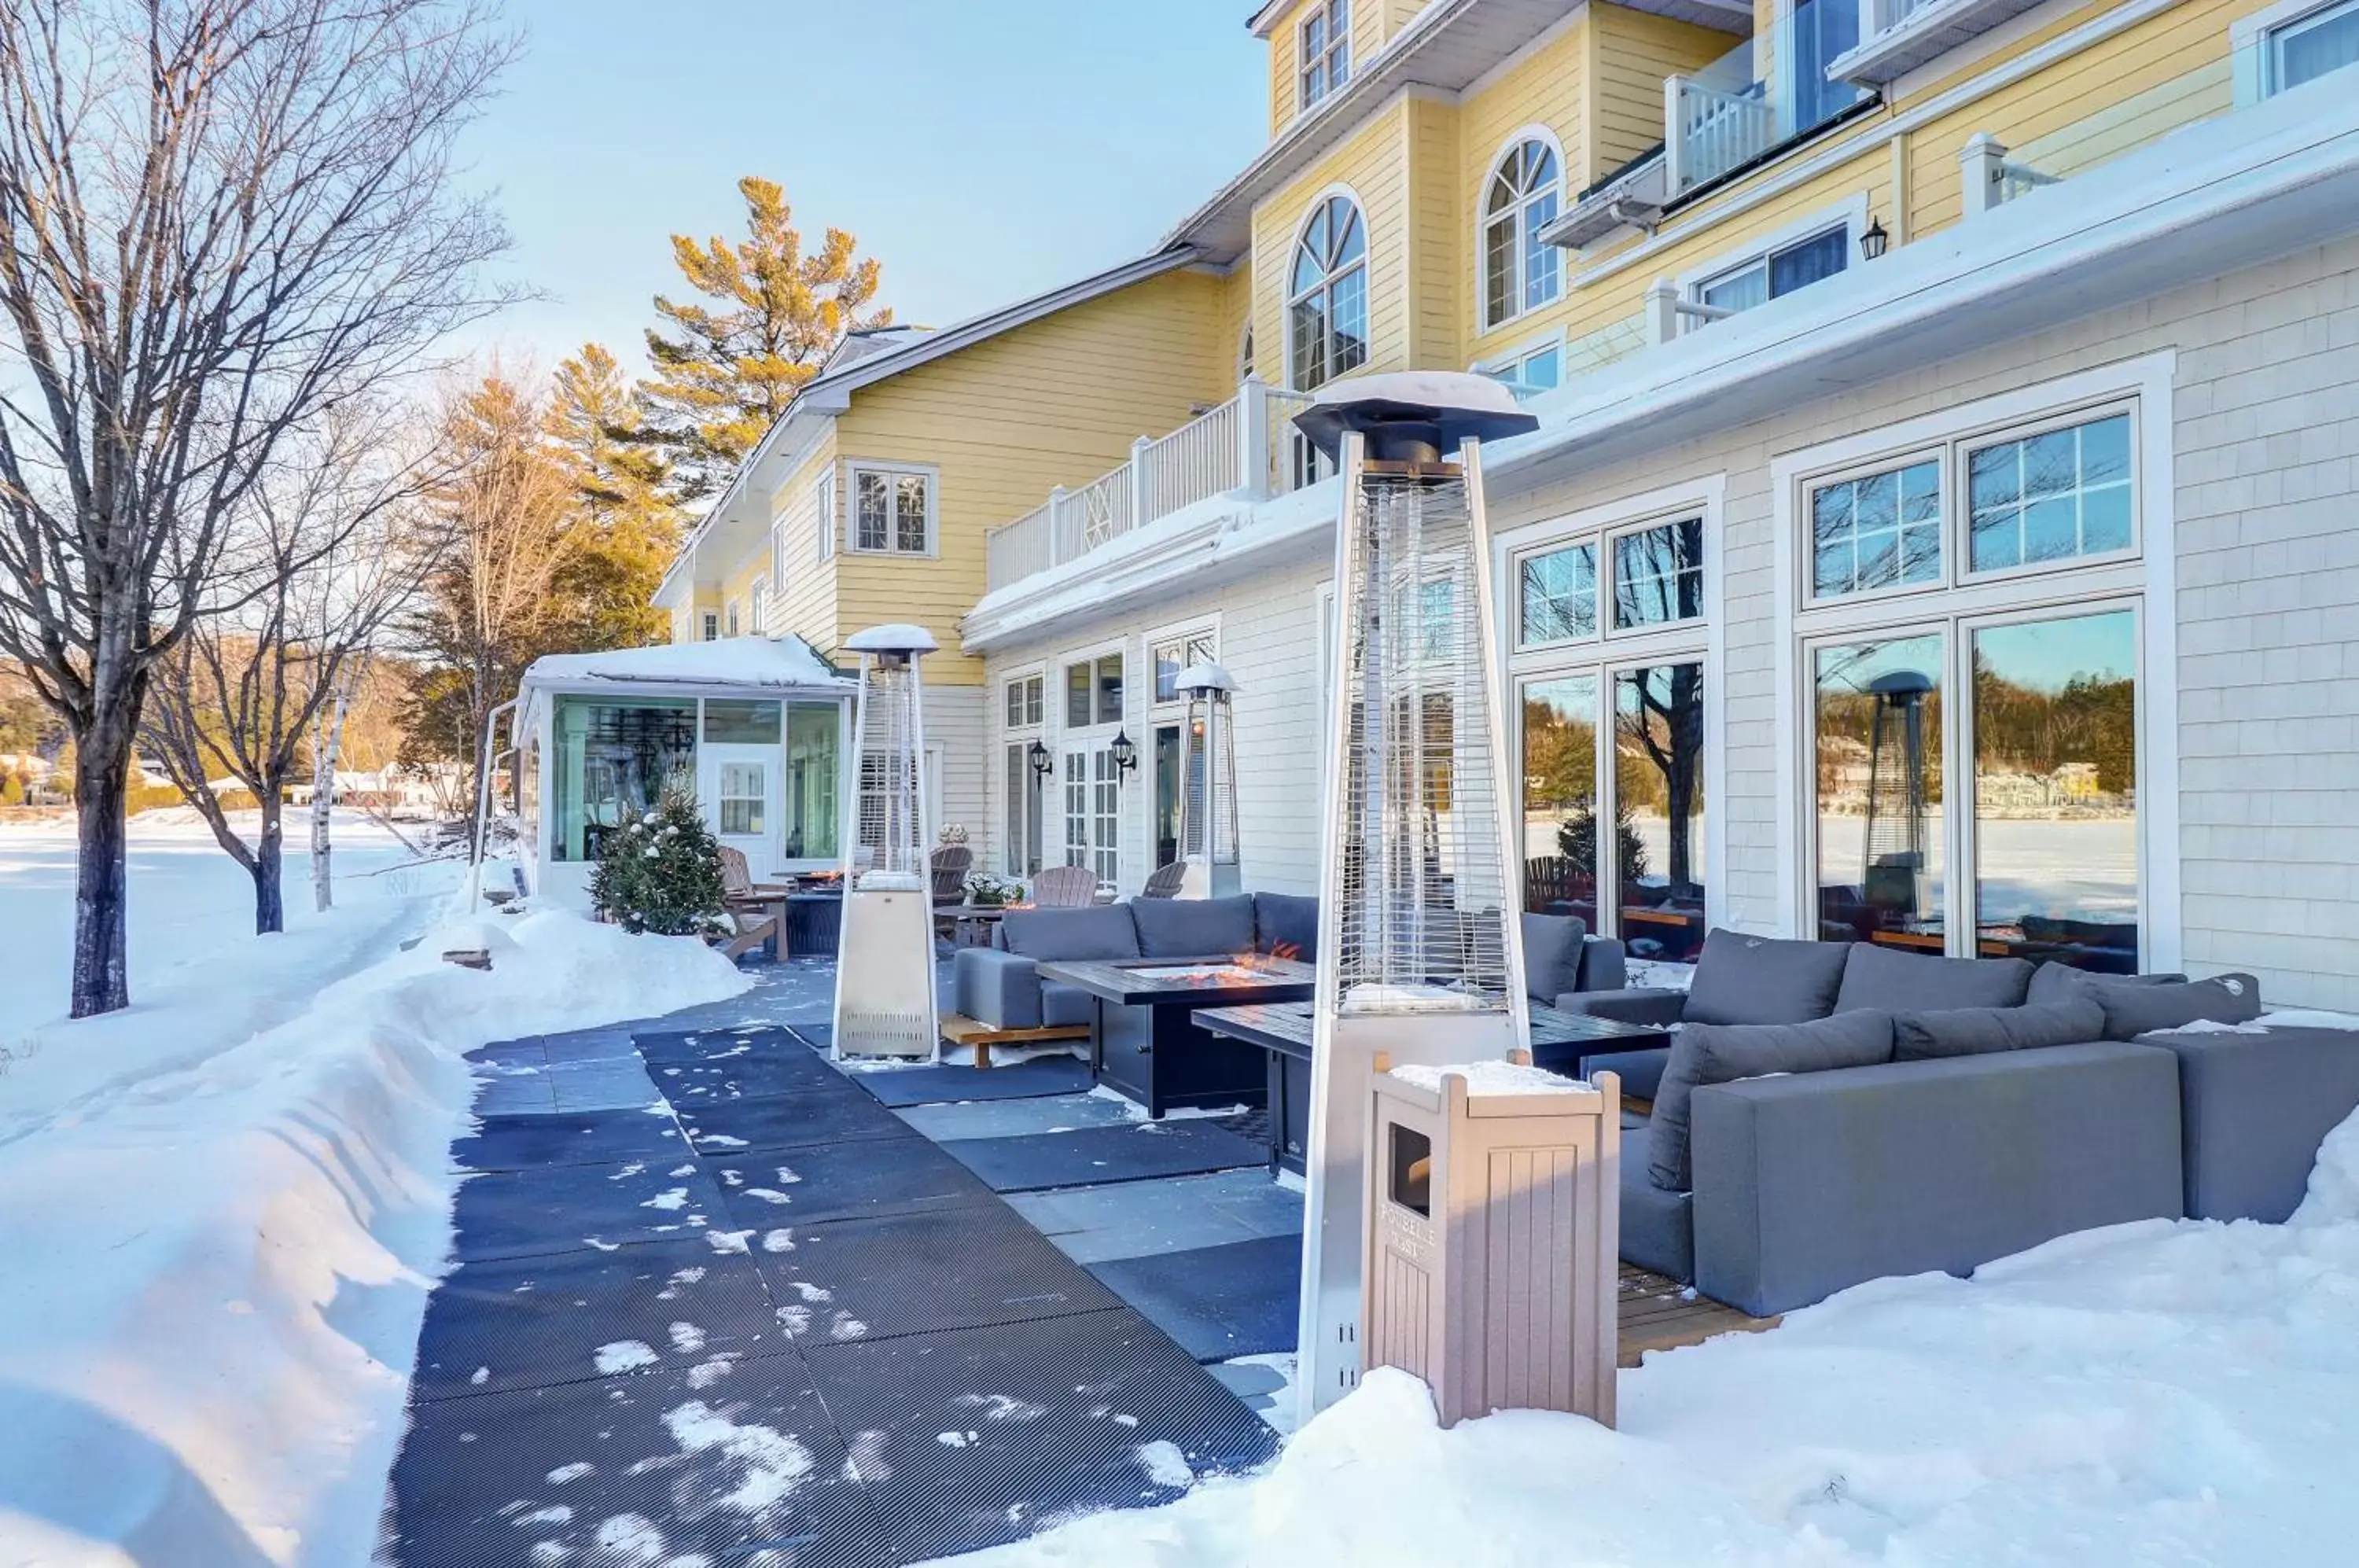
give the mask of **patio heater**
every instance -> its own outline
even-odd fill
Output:
[[[1299,1343],[1305,1417],[1346,1394],[1359,1377],[1364,1168],[1376,1074],[1393,1066],[1506,1059],[1524,1046],[1528,1029],[1498,669],[1498,619],[1483,508],[1479,443],[1537,428],[1500,385],[1473,375],[1412,373],[1360,377],[1327,388],[1295,422],[1342,473],[1323,813],[1321,926],[1314,1009],[1304,1269]]]
[[[1185,898],[1222,898],[1237,894],[1241,882],[1232,701],[1237,684],[1221,664],[1208,660],[1182,669],[1174,680],[1188,702],[1181,734],[1180,851],[1183,870],[1178,897]]]
[[[931,634],[915,626],[887,624],[848,637],[845,648],[861,655],[861,669],[852,749],[857,770],[843,830],[842,899],[833,1021],[835,1057],[887,1057],[931,1061],[939,1054],[928,831],[924,820],[924,745],[919,658],[939,647]]]
[[[1875,678],[1867,687],[1875,702],[1872,721],[1862,891],[1868,905],[1897,925],[1920,920],[1927,903],[1928,831],[1925,708],[1934,682],[1921,671],[1897,670]]]

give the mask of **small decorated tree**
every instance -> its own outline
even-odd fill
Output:
[[[655,809],[621,824],[606,836],[603,854],[593,873],[591,894],[598,913],[634,933],[707,936],[728,931],[718,842],[701,818],[693,793],[676,784],[664,789]]]

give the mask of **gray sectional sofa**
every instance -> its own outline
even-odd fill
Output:
[[[999,1029],[1086,1025],[1092,1016],[1090,996],[1072,986],[1038,978],[1037,964],[1053,961],[1160,959],[1190,960],[1246,953],[1286,954],[1312,962],[1317,956],[1319,912],[1316,898],[1263,892],[1211,899],[1149,899],[1086,908],[1010,910],[1000,919],[991,947],[961,949],[953,958],[953,1007],[958,1013]],[[1622,991],[1626,973],[1621,942],[1588,935],[1582,921],[1571,917],[1524,915],[1527,987],[1536,1000],[1554,1004],[1586,989]]]
[[[1671,1049],[1590,1062],[1621,1070],[1628,1094],[1653,1103],[1646,1126],[1625,1135],[1621,1214],[1623,1256],[1759,1316],[1791,1310],[1873,1278],[1935,1270],[1957,1273],[2072,1231],[2149,1217],[2284,1218],[2300,1200],[2321,1137],[2359,1104],[2359,1031],[2258,1029],[2259,986],[2251,977],[2108,976],[2017,960],[1942,959],[1863,943],[1791,942],[1713,931],[1688,991],[1602,991],[1566,998],[1568,1010],[1680,1028]]]

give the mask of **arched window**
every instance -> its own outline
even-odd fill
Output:
[[[1366,236],[1360,212],[1352,201],[1339,195],[1322,200],[1306,226],[1296,251],[1289,280],[1289,352],[1292,386],[1300,390],[1313,389],[1360,366],[1367,358],[1367,298]]]
[[[1484,201],[1483,237],[1483,289],[1484,326],[1494,326],[1558,298],[1560,282],[1560,258],[1555,247],[1540,241],[1539,233],[1557,217],[1560,197],[1560,167],[1556,152],[1545,142],[1535,137],[1519,143],[1502,158],[1488,186]]]
[[[1243,330],[1240,347],[1238,365],[1238,379],[1242,381],[1253,377],[1256,369],[1255,335],[1252,324],[1247,322]]]

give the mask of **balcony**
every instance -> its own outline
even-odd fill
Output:
[[[1864,89],[1828,75],[1830,61],[1855,43],[1863,0],[1803,0],[1766,33],[1757,34],[1697,73],[1667,77],[1664,84],[1666,107],[1665,200],[1671,202],[1837,119],[1869,96]],[[1864,0],[1868,4],[1902,5],[1908,0]]]
[[[1080,558],[1139,528],[1221,495],[1249,503],[1289,492],[1321,476],[1290,423],[1291,415],[1310,403],[1309,397],[1248,378],[1234,397],[1160,439],[1139,438],[1130,461],[1077,489],[1058,488],[1041,506],[986,534],[986,588],[989,593]]]
[[[1880,87],[2038,4],[2040,0],[1856,0],[1860,14],[1855,44],[1832,58],[1828,69],[1835,79]]]

